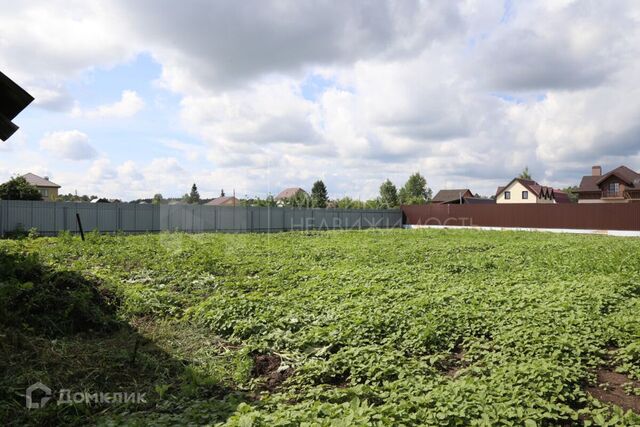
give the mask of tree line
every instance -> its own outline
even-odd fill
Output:
[[[426,179],[418,171],[410,176],[404,185],[398,190],[395,184],[388,179],[381,184],[378,197],[366,200],[361,200],[350,197],[345,197],[334,199],[329,198],[327,187],[321,179],[313,184],[310,194],[299,192],[293,197],[276,202],[274,197],[270,196],[265,199],[255,198],[244,201],[245,204],[255,206],[279,206],[325,208],[360,209],[384,209],[395,208],[401,205],[422,204],[428,203],[432,197],[432,190],[428,187]]]
[[[314,183],[309,193],[299,192],[293,197],[277,201],[274,196],[270,195],[265,198],[256,197],[243,199],[238,202],[240,206],[257,206],[272,207],[279,206],[325,208],[366,209],[395,208],[402,204],[423,204],[429,202],[432,196],[432,191],[427,185],[427,180],[417,171],[410,176],[404,185],[398,190],[395,184],[388,179],[381,184],[378,197],[367,200],[361,200],[348,197],[330,199],[327,187],[323,181],[319,180]],[[29,183],[22,177],[15,177],[0,186],[0,199],[9,200],[42,200],[42,196],[37,188]],[[194,182],[189,192],[178,198],[164,198],[162,194],[156,194],[150,199],[141,199],[133,200],[132,203],[164,204],[175,201],[186,204],[202,204],[214,199],[202,199],[197,186]],[[70,193],[58,195],[58,201],[82,202],[89,202],[96,199],[107,201],[107,199],[100,199],[96,196],[79,195]],[[224,197],[226,193],[222,189],[219,197]]]

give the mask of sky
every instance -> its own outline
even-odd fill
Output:
[[[318,179],[325,181],[331,198],[347,196],[364,199],[377,196],[380,184],[387,178],[400,187],[413,172],[421,172],[434,192],[443,188],[465,188],[489,196],[528,166],[537,182],[559,188],[576,184],[598,163],[606,171],[622,164],[640,170],[640,1],[554,0],[526,1],[504,0],[346,1],[255,0],[231,1],[109,0],[0,0],[0,69],[37,99],[13,121],[21,128],[8,142],[0,142],[0,181],[30,171],[62,185],[61,191],[127,200],[154,196],[180,197],[196,182],[203,197],[217,197],[222,189],[238,196],[266,196],[295,185],[308,189]]]

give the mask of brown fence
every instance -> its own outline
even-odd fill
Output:
[[[402,210],[405,224],[416,225],[476,226],[499,227],[550,228],[596,230],[627,230],[640,231],[640,204],[632,203],[628,204],[520,204],[462,205],[434,204],[415,206],[402,206]]]

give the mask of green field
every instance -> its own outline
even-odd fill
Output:
[[[0,419],[12,424],[180,425],[184,424],[275,425],[484,425],[640,425],[640,239],[539,233],[432,230],[368,230],[307,233],[109,236],[89,235],[86,242],[71,236],[0,241]],[[121,404],[49,403],[42,409],[25,410],[24,389],[35,381],[74,392],[146,392],[146,402]]]

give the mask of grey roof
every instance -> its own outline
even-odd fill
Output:
[[[28,174],[23,175],[27,182],[32,185],[38,187],[57,188],[61,188],[61,186],[50,181],[49,180],[31,173],[26,173]]]
[[[433,197],[432,202],[435,203],[444,203],[460,199],[460,197],[473,197],[473,193],[468,189],[444,189],[446,190],[441,190]]]
[[[464,204],[495,204],[496,202],[494,199],[478,197],[465,197],[463,198]]]
[[[279,193],[275,198],[275,200],[289,199],[290,198],[294,197],[300,192],[302,192],[306,194],[306,191],[299,187],[290,187],[292,188],[287,188]]]

